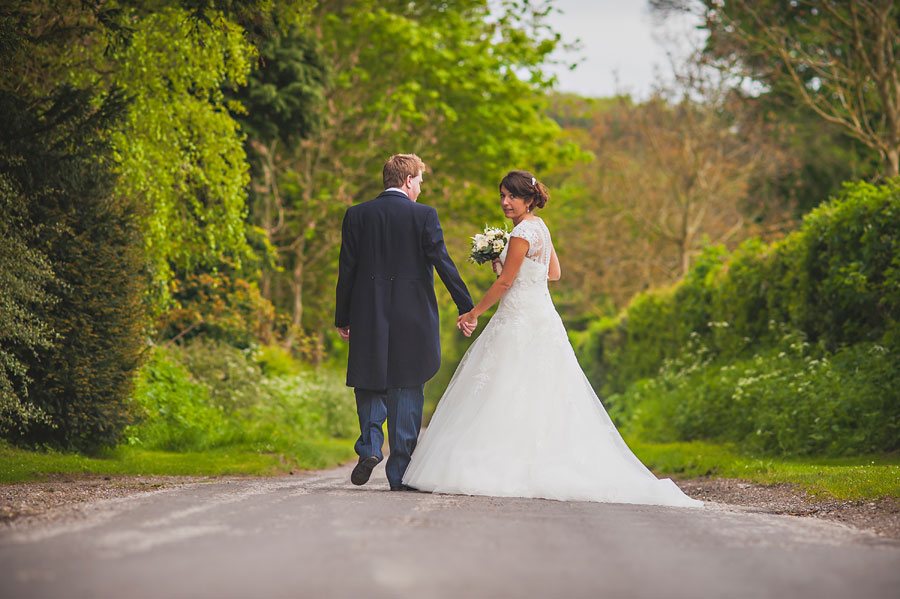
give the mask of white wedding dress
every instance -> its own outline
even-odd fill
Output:
[[[551,250],[550,233],[542,220],[535,217],[520,222],[510,234],[529,241],[529,249],[515,280],[501,300],[495,314],[462,359],[412,457],[402,482],[419,490],[442,493],[665,505],[695,507],[704,504],[688,497],[669,479],[659,480],[629,451],[580,367],[561,320],[550,298],[547,281]],[[499,259],[505,261],[506,249]]]

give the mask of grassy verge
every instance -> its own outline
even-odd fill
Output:
[[[57,474],[221,476],[219,475],[278,475],[293,470],[326,468],[355,458],[352,440],[323,439],[293,444],[276,452],[258,452],[251,447],[233,446],[203,451],[170,452],[123,446],[98,457],[92,457],[71,453],[27,451],[0,442],[0,483],[7,483],[38,480]]]
[[[49,451],[26,451],[0,441],[0,483],[35,480],[58,474],[219,476],[224,475],[275,475],[294,470],[327,468],[355,458],[352,439],[358,432],[354,395],[345,385],[343,369],[331,367],[310,368],[295,361],[293,357],[276,347],[251,347],[243,350],[221,342],[197,340],[184,346],[156,347],[139,373],[133,401],[138,421],[125,429],[121,445],[97,456]]]
[[[698,442],[688,442],[657,444],[628,440],[629,445],[637,456],[659,476],[687,478],[709,475],[718,477],[737,478],[767,484],[782,483],[796,483],[807,489],[812,495],[824,498],[851,499],[868,499],[884,497],[900,498],[900,455],[865,456],[846,458],[758,458],[735,453],[730,446]]]
[[[351,440],[326,439],[299,443],[279,452],[260,452],[250,447],[235,446],[204,451],[168,452],[123,446],[100,457],[91,457],[69,453],[28,451],[0,443],[0,484],[36,480],[59,474],[220,476],[225,475],[247,475],[266,476],[283,474],[291,470],[325,468],[356,458]],[[657,444],[628,440],[629,445],[638,457],[659,476],[682,478],[705,476],[736,478],[767,484],[794,483],[803,486],[815,497],[844,499],[900,498],[900,455],[845,458],[793,459],[759,458],[740,455],[727,446],[700,442]]]

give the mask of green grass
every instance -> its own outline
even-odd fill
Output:
[[[60,474],[77,475],[87,474],[108,475],[164,475],[209,476],[236,475],[267,476],[284,474],[291,470],[316,469],[334,466],[355,457],[352,440],[323,439],[295,443],[287,449],[280,449],[276,452],[260,452],[248,446],[234,446],[204,451],[193,451],[180,453],[141,449],[127,446],[121,446],[98,457],[90,457],[75,453],[31,451],[13,447],[0,441],[0,483],[7,483],[37,480]]]
[[[730,446],[699,442],[668,443],[664,444],[645,443],[629,439],[628,443],[636,455],[659,476],[686,478],[709,475],[717,477],[738,478],[765,484],[796,483],[807,489],[813,495],[821,498],[854,499],[869,499],[885,497],[900,498],[900,455],[890,455],[832,458],[759,458],[737,454]]]
[[[277,452],[260,452],[248,446],[235,446],[206,451],[174,453],[123,446],[96,458],[72,453],[28,451],[0,442],[0,483],[40,480],[55,475],[162,475],[213,476],[234,475],[267,476],[283,474],[292,470],[327,468],[355,458],[352,440],[326,439],[298,443]],[[729,446],[700,442],[657,444],[628,440],[628,444],[639,458],[659,476],[682,478],[705,476],[739,478],[764,484],[793,483],[800,485],[819,498],[866,499],[885,497],[900,498],[900,455],[841,458],[805,458],[799,459],[759,458],[737,454]]]

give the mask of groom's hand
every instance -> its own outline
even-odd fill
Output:
[[[344,327],[338,327],[338,331],[341,338],[346,341],[349,341],[350,337],[350,329],[349,325]]]

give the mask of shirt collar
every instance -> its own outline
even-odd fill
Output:
[[[408,198],[408,194],[401,189],[396,187],[391,187],[384,190],[387,191],[396,191],[403,194],[404,195]]]

